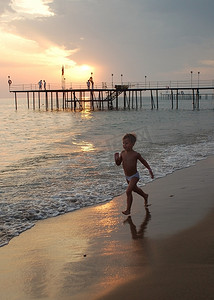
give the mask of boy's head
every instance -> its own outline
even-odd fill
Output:
[[[123,140],[128,139],[133,146],[135,144],[137,139],[135,134],[129,133],[127,133],[123,138]]]

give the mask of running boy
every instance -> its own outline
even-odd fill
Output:
[[[115,153],[115,162],[118,166],[122,163],[127,182],[128,182],[128,186],[126,191],[127,199],[127,208],[125,211],[121,212],[126,215],[129,215],[131,211],[131,208],[133,200],[132,192],[135,192],[140,195],[144,198],[144,204],[146,208],[148,205],[148,194],[144,193],[142,189],[137,186],[137,182],[138,182],[140,178],[139,173],[137,170],[137,161],[139,160],[149,171],[151,178],[155,178],[154,177],[153,173],[149,165],[146,161],[140,154],[133,150],[133,147],[136,141],[136,136],[133,134],[126,134],[123,138],[123,146],[124,150],[119,154],[120,153]]]

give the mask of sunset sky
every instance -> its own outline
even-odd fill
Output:
[[[208,0],[69,0],[0,0],[0,63],[1,67],[0,78],[0,97],[8,94],[7,78],[9,74],[14,84],[29,83],[37,83],[40,79],[44,79],[49,83],[61,83],[61,65],[65,65],[65,77],[67,82],[86,82],[92,71],[96,82],[111,82],[111,74],[114,74],[114,80],[119,82],[122,74],[124,82],[143,82],[145,77],[149,80],[189,80],[191,70],[195,79],[200,70],[201,79],[214,79],[214,35],[213,24],[214,0]]]

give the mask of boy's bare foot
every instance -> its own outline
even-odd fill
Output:
[[[130,214],[127,218],[127,220],[126,218],[123,222],[123,224],[129,223],[130,225],[130,222],[132,221],[131,218]]]
[[[130,211],[128,210],[124,211],[121,212],[125,215],[130,215]]]

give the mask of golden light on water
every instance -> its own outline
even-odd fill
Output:
[[[85,143],[81,146],[81,150],[85,152],[90,152],[95,150],[94,145],[92,143],[84,142]]]
[[[93,208],[97,211],[96,212],[100,213],[107,212],[112,209],[113,203],[114,202],[107,202],[107,203],[97,206],[96,206]]]
[[[99,224],[98,228],[104,228],[104,230],[103,234],[105,234],[105,236],[109,236],[110,235],[112,231],[114,231],[118,224],[118,216],[117,211],[118,209],[113,201],[111,201],[104,204],[93,207],[97,214],[102,215],[102,218],[99,219]]]
[[[80,150],[83,152],[88,152],[95,151],[95,148],[93,144],[85,141],[81,141],[83,142],[77,142],[79,143],[74,142],[75,145],[80,147]]]
[[[84,108],[81,112],[81,117],[82,119],[86,119],[88,120],[92,118],[92,116],[90,108],[90,104],[89,104],[86,102],[84,106]]]

